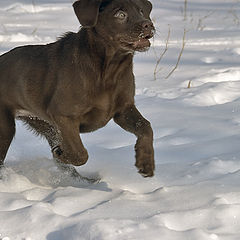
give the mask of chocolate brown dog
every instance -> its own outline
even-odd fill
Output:
[[[135,147],[136,153],[136,166],[144,177],[150,177],[154,175],[154,165],[153,132],[150,124],[139,112],[134,104],[135,84],[133,72],[133,56],[135,51],[146,51],[150,46],[149,39],[153,37],[154,27],[149,16],[152,9],[151,3],[146,0],[78,0],[73,5],[75,13],[83,28],[77,33],[69,33],[54,43],[43,45],[24,46],[16,48],[0,56],[0,165],[2,165],[15,132],[15,118],[21,119],[39,134],[45,136],[51,147],[54,157],[63,163],[79,166],[85,164],[88,159],[88,154],[82,143],[79,133],[91,132],[106,125],[111,118],[124,129],[137,135],[137,142]]]

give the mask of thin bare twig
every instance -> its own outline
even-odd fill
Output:
[[[240,22],[240,20],[237,14],[236,10],[232,9],[228,11],[230,12],[228,13],[232,14],[233,18],[234,25],[235,24],[239,26]]]
[[[179,64],[184,50],[186,43],[186,34],[187,32],[185,28],[184,27],[183,41],[182,46],[177,62],[175,66],[172,70],[165,78],[166,79],[168,79],[174,72],[178,67]]]
[[[188,2],[187,1],[189,0],[185,0],[184,3],[184,21],[188,20],[187,19],[187,6]]]
[[[209,11],[211,12],[207,13],[208,14],[204,16],[200,18],[199,17],[198,24],[196,30],[203,31],[206,26],[203,25],[204,20],[205,20],[213,14],[216,12],[214,11]]]
[[[171,30],[169,25],[168,35],[166,41],[165,49],[164,50],[157,61],[156,64],[154,71],[154,80],[157,80],[157,73],[159,72],[158,68],[161,61],[163,57],[166,53],[168,49],[169,42]]]

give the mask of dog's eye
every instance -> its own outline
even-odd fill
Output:
[[[121,11],[119,11],[113,16],[122,20],[123,20],[127,18],[127,13],[123,11],[119,10]]]
[[[144,16],[144,13],[142,9],[139,10],[141,11],[139,11],[141,16]]]

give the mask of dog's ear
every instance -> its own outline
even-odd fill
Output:
[[[101,4],[102,0],[79,0],[75,2],[74,1],[73,7],[76,15],[79,21],[82,26],[87,28],[94,27],[97,23],[99,11],[99,8]]]
[[[149,1],[148,0],[146,4],[149,11],[150,12],[151,12],[153,7],[151,2]]]
[[[144,7],[149,14],[151,13],[152,9],[152,3],[150,1],[146,0],[141,0],[142,4],[143,2]]]

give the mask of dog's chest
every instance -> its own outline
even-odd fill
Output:
[[[81,131],[93,131],[106,125],[110,119],[112,119],[117,112],[121,112],[125,105],[130,103],[134,98],[134,79],[132,73],[131,62],[128,57],[124,56],[125,57],[120,59],[124,62],[122,64],[119,59],[110,61],[102,73],[102,78],[97,87],[95,88],[97,93],[91,96],[91,99],[88,104],[86,113],[83,115],[82,119],[81,128],[80,126]],[[125,63],[127,59],[127,64]]]
[[[111,118],[113,117],[116,110],[115,97],[105,93],[95,97],[91,103],[90,102],[87,108],[86,106],[85,112],[82,116],[81,118],[80,129],[81,132],[86,132],[93,131],[106,125]]]

